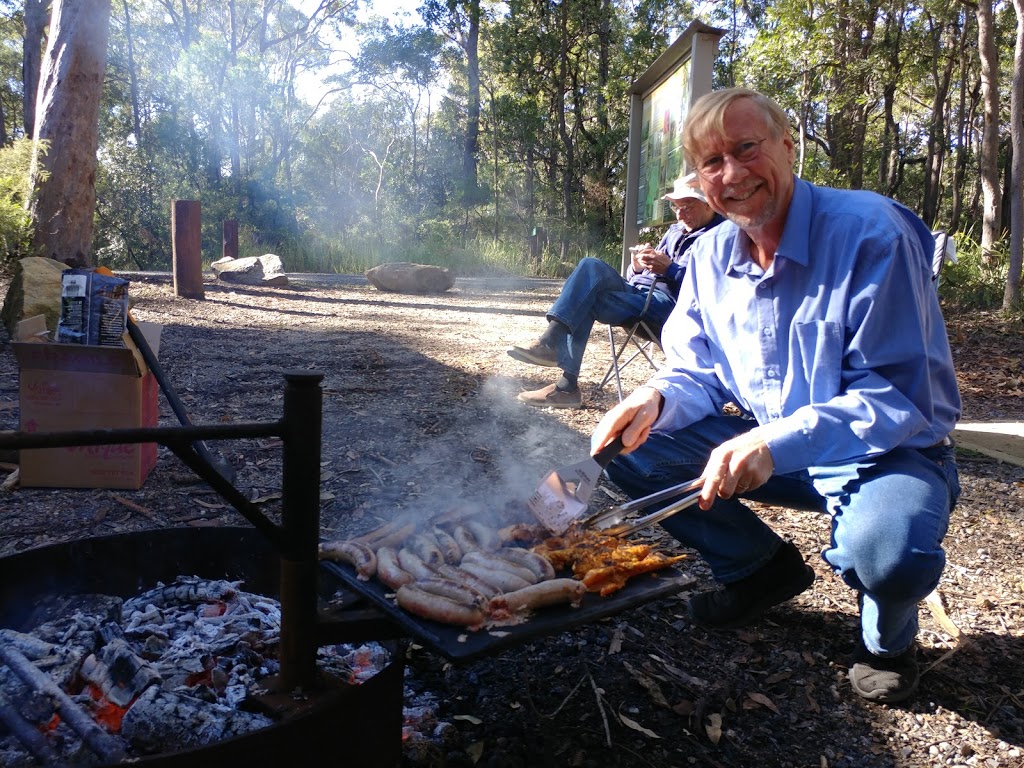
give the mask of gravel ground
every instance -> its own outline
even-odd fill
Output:
[[[760,510],[777,530],[798,545],[819,577],[812,589],[743,631],[711,633],[690,624],[683,594],[471,663],[451,664],[415,643],[408,645],[409,690],[434,700],[437,720],[448,724],[446,739],[411,740],[406,749],[406,766],[566,767],[800,766],[861,768],[955,766],[1024,766],[1024,570],[1022,566],[1024,469],[958,449],[963,493],[947,538],[948,567],[934,601],[922,608],[921,656],[925,669],[919,697],[904,706],[874,706],[853,696],[845,677],[856,626],[855,595],[827,570],[819,554],[827,544],[828,524],[821,516],[774,508]],[[560,283],[550,281],[464,279],[443,296],[380,294],[358,276],[293,276],[287,288],[254,288],[207,281],[204,301],[177,299],[167,275],[132,275],[136,318],[162,323],[161,363],[195,423],[217,423],[277,418],[285,369],[324,372],[321,518],[324,538],[345,538],[412,510],[430,515],[466,503],[484,508],[522,499],[547,469],[585,457],[590,431],[615,400],[614,387],[596,390],[608,349],[603,327],[596,330],[583,372],[584,408],[577,411],[536,410],[515,402],[515,392],[551,383],[550,371],[521,365],[504,354],[506,345],[533,341]],[[173,455],[162,449],[157,467],[140,491],[3,490],[0,555],[73,538],[179,525],[237,525],[243,521],[202,483],[196,484]],[[990,315],[946,310],[968,420],[1014,420],[1022,417],[1021,329]],[[237,486],[272,512],[280,481],[279,451],[269,441],[240,441],[216,447],[237,473]],[[0,346],[0,430],[17,428],[18,373],[5,335]],[[691,552],[684,569],[706,586],[709,572]],[[647,373],[634,365],[626,386],[641,383]],[[597,503],[617,499],[615,488],[601,487]],[[161,397],[161,424],[177,423]]]

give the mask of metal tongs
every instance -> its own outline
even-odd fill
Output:
[[[659,522],[694,504],[698,499],[704,482],[704,478],[697,478],[615,507],[595,513],[581,521],[582,526],[595,528],[605,535],[621,537],[642,529]],[[638,518],[626,522],[626,517],[631,513],[662,501],[676,497],[684,493],[688,493],[684,497],[661,509]]]

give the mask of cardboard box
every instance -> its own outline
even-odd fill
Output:
[[[12,348],[19,365],[20,375],[19,398],[21,430],[31,433],[39,432],[154,427],[158,424],[157,382],[143,360],[140,352],[127,335],[125,348],[30,341],[39,335],[33,331],[40,318],[30,318],[20,324]],[[20,452],[20,484],[24,487],[55,487],[139,489],[157,461],[157,443],[146,443],[24,450]],[[140,324],[148,338],[159,338],[160,325]],[[158,345],[150,342],[155,354]]]

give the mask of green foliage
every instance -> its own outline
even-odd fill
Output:
[[[983,259],[980,246],[971,238],[959,233],[955,238],[957,242],[957,263],[944,265],[940,278],[940,293],[945,301],[961,309],[999,309],[1002,304],[1005,287],[1008,259],[1008,252],[1002,250],[987,262]]]
[[[0,148],[0,262],[13,262],[29,254],[30,220],[25,205],[29,192],[29,173],[33,151],[33,142],[28,139],[19,139],[9,146]],[[46,146],[42,142],[40,151],[45,152]]]

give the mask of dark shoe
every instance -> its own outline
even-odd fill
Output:
[[[727,629],[745,626],[754,622],[768,609],[792,598],[809,588],[815,579],[813,569],[805,563],[798,549],[791,542],[784,542],[769,562],[752,574],[719,590],[695,595],[689,602],[689,612],[695,623],[708,628]]]
[[[508,349],[507,354],[519,361],[534,365],[546,367],[558,367],[557,354],[555,350],[537,342],[528,347],[513,346]]]
[[[538,390],[519,393],[518,400],[531,406],[573,409],[579,409],[582,405],[581,393],[579,389],[569,392],[557,389],[556,383]]]
[[[917,649],[915,644],[898,656],[884,657],[871,654],[859,639],[854,655],[854,663],[850,668],[848,676],[853,690],[860,696],[871,701],[883,703],[896,703],[908,699],[916,692],[920,677],[920,672],[916,654]]]

